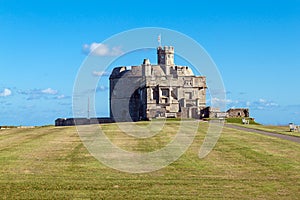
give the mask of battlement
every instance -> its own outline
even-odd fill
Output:
[[[159,51],[166,53],[174,53],[174,47],[172,46],[164,46],[163,49],[160,45],[157,49]]]
[[[173,66],[174,64],[174,47],[172,46],[164,46],[164,48],[163,49],[160,45],[157,49],[157,57],[158,65],[166,65]]]

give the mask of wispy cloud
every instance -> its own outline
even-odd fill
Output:
[[[50,88],[48,88],[40,91],[43,93],[46,94],[54,95],[58,93],[58,91]]]
[[[214,98],[210,100],[210,99],[207,100],[207,104],[209,104],[211,103],[212,105],[225,104],[227,108],[233,108],[244,107],[249,108],[252,110],[272,110],[272,109],[280,107],[280,105],[273,101],[261,98],[257,100],[251,101],[238,100],[228,99],[222,99]]]
[[[100,92],[108,90],[109,88],[106,86],[100,85],[102,86],[98,86],[96,89],[96,92]]]
[[[67,97],[64,95],[59,94],[57,90],[51,88],[47,88],[45,89],[37,89],[23,90],[19,90],[18,93],[23,95],[27,96],[27,100],[44,99],[50,99],[48,98],[55,99],[62,99]]]
[[[87,54],[91,53],[92,55],[99,56],[117,56],[122,54],[123,53],[120,46],[113,47],[111,48],[107,45],[106,44],[93,42],[94,43],[88,44],[84,44],[82,48],[82,51],[86,54]]]
[[[71,106],[73,104],[70,102],[60,102],[57,104],[64,106]]]
[[[10,89],[6,88],[1,92],[0,93],[0,97],[6,97],[11,95],[12,93]]]
[[[252,102],[249,103],[249,107],[251,107],[253,109],[263,110],[267,110],[279,107],[279,104],[276,103],[272,101],[264,99],[259,99],[259,100]]]
[[[68,99],[72,97],[68,96],[67,96],[63,94],[59,95],[58,95],[53,98],[56,99]]]
[[[92,75],[97,77],[102,76],[108,76],[111,74],[109,72],[103,71],[94,71],[93,70]]]
[[[238,103],[238,102],[236,99],[235,101],[230,99],[226,99],[212,98],[211,101],[213,104],[217,104],[224,103],[229,104],[234,103]]]

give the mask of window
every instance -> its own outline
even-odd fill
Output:
[[[162,96],[167,97],[169,97],[169,89],[162,89]]]
[[[153,98],[154,100],[158,100],[158,92],[156,88],[153,88],[152,91]]]

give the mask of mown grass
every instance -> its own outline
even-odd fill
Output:
[[[193,143],[185,154],[172,164],[158,171],[142,174],[132,174],[122,172],[106,167],[90,155],[78,137],[75,127],[46,127],[30,129],[0,130],[0,197],[4,199],[201,199],[221,199],[225,198],[240,199],[298,199],[300,195],[300,144],[262,135],[225,128],[215,148],[205,159],[198,159],[198,152],[206,133],[208,123],[201,123],[196,137]],[[101,125],[110,139],[124,149],[135,151],[151,151],[162,147],[175,136],[179,123],[171,120],[159,134],[150,139],[136,139],[123,133],[118,128],[117,124]],[[146,126],[148,122],[141,122],[139,126]]]

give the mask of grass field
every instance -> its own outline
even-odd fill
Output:
[[[90,155],[78,137],[75,127],[43,127],[31,129],[18,129],[0,130],[0,197],[4,199],[201,199],[219,199],[223,198],[242,199],[300,199],[300,144],[266,136],[225,128],[215,148],[208,156],[203,159],[198,158],[199,149],[204,139],[208,124],[202,122],[194,142],[185,154],[172,164],[158,171],[142,174],[130,174],[111,169],[102,164]],[[165,145],[174,135],[177,130],[179,122],[169,121],[162,132],[151,139],[135,139],[122,133],[118,128],[117,124],[101,125],[108,135],[110,139],[124,149],[138,151],[152,151]],[[147,125],[144,121],[140,126]]]

